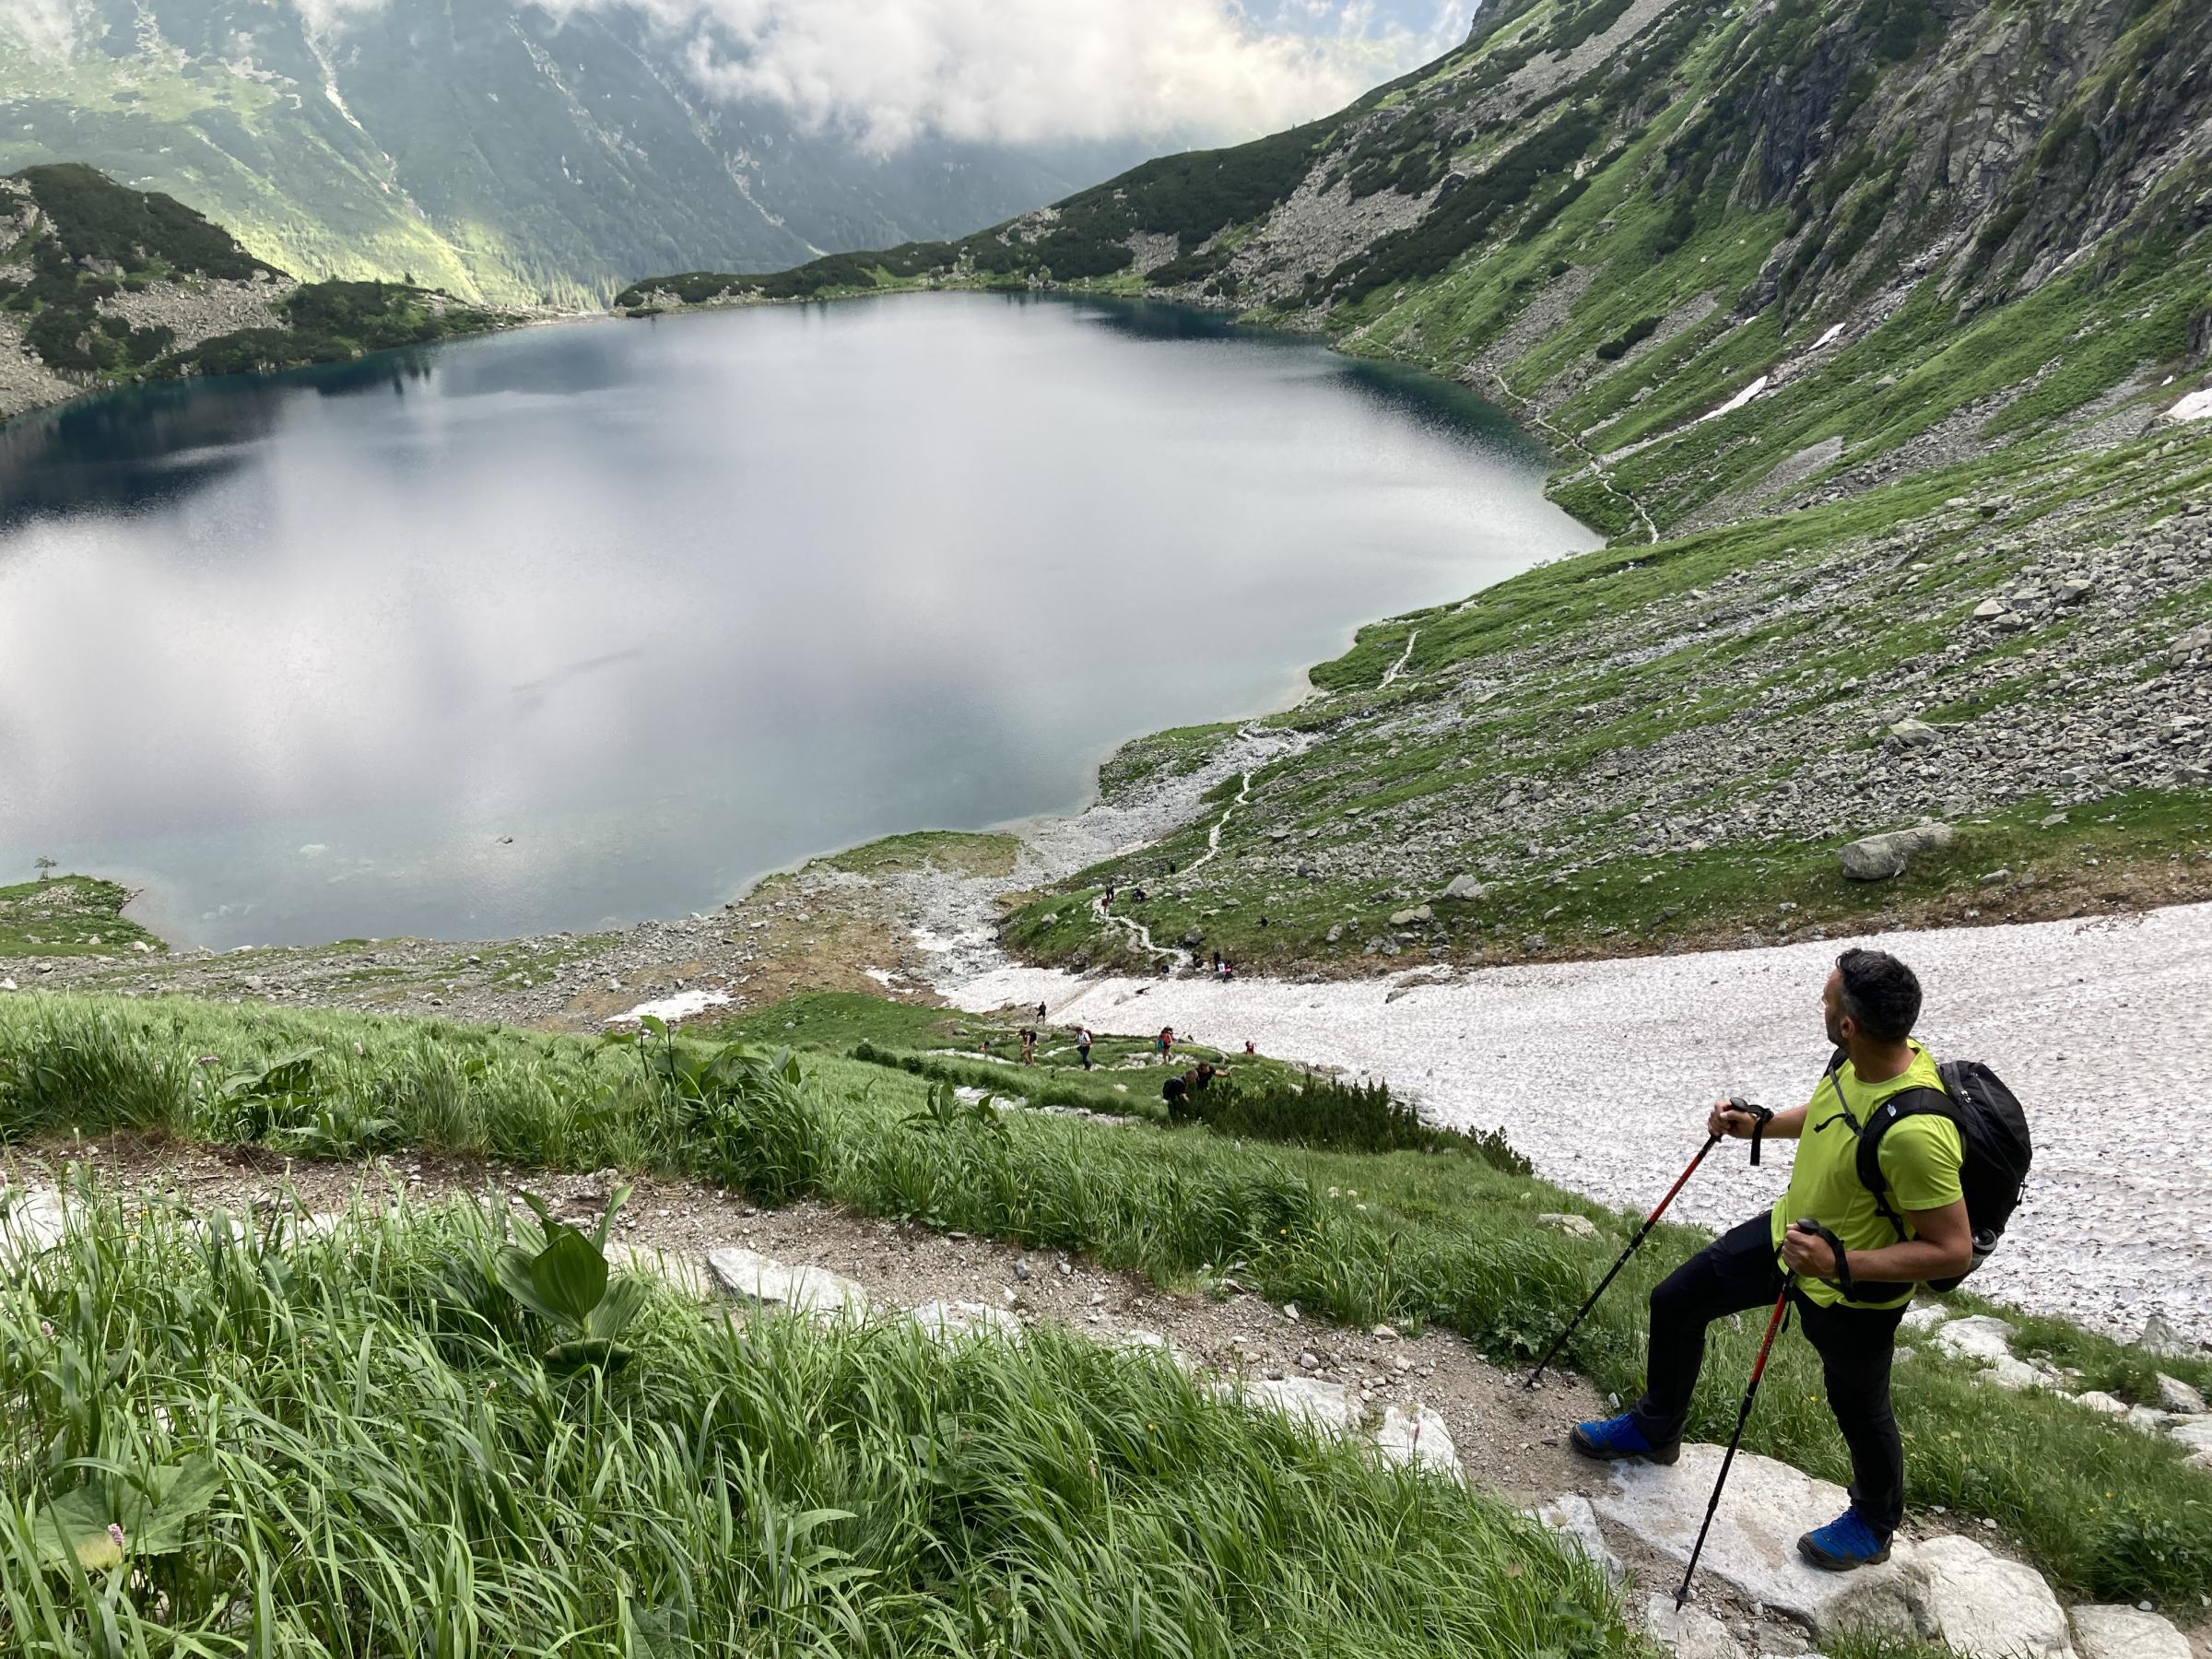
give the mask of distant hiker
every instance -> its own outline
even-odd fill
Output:
[[[1087,1027],[1079,1030],[1077,1047],[1082,1068],[1087,1071],[1092,1069],[1090,1055],[1093,1042],[1092,1033]]]
[[[1133,902],[1145,902],[1147,896],[1144,889],[1141,886],[1132,887],[1131,897]]]
[[[1171,1076],[1163,1082],[1161,1093],[1171,1120],[1180,1120],[1184,1114],[1188,1093],[1188,1085],[1182,1077]]]
[[[1162,1028],[1156,1040],[1157,1053],[1163,1063],[1170,1055],[1174,1041],[1174,1035],[1172,1026]]]
[[[1037,1007],[1037,1019],[1040,1024],[1045,1023],[1048,1018],[1046,1002],[1041,1001]]]
[[[1195,1091],[1205,1091],[1219,1074],[1210,1062],[1201,1062],[1192,1076],[1191,1088]]]
[[[1243,1046],[1243,1053],[1248,1056],[1256,1056],[1256,1052],[1253,1040],[1246,1040]]]
[[[1214,970],[1218,974],[1221,971],[1223,965],[1223,957],[1218,948],[1212,951],[1212,962]]]
[[[1708,1134],[1799,1140],[1787,1193],[1770,1211],[1734,1228],[1683,1265],[1652,1293],[1646,1392],[1630,1411],[1576,1426],[1570,1438],[1578,1453],[1605,1461],[1639,1455],[1667,1465],[1676,1461],[1703,1356],[1705,1329],[1716,1319],[1770,1305],[1787,1285],[1804,1332],[1821,1359],[1829,1402],[1849,1449],[1853,1477],[1845,1514],[1799,1538],[1799,1553],[1815,1567],[1840,1571],[1886,1560],[1904,1507],[1902,1448],[1889,1397],[1894,1335],[1915,1284],[1970,1271],[1975,1241],[1960,1177],[1965,1150],[1959,1126],[1941,1112],[1903,1101],[1876,1131],[1881,1194],[1859,1179],[1856,1146],[1877,1110],[1909,1090],[1944,1090],[1935,1060],[1910,1034],[1922,1006],[1921,985],[1909,967],[1887,953],[1857,948],[1843,952],[1822,989],[1826,1033],[1838,1051],[1807,1104],[1759,1117],[1717,1101],[1707,1118]]]
[[[1033,1064],[1038,1037],[1037,1032],[1032,1029],[1026,1027],[1020,1030],[1021,1049],[1021,1063],[1025,1065]]]

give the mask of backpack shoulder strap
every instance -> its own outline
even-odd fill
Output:
[[[1906,1224],[1889,1201],[1888,1186],[1879,1165],[1880,1144],[1888,1128],[1900,1119],[1920,1115],[1937,1115],[1952,1123],[1964,1134],[1964,1112],[1959,1104],[1940,1088],[1916,1086],[1898,1091],[1881,1102],[1873,1112],[1855,1143],[1856,1173],[1860,1182],[1873,1196],[1877,1210],[1902,1241],[1909,1235]]]

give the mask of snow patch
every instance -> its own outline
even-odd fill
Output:
[[[1770,375],[1761,375],[1721,406],[1699,418],[1693,424],[1700,424],[1726,416],[1745,406],[1767,390],[1772,381]]]
[[[669,997],[641,1004],[624,1014],[612,1017],[604,1023],[611,1025],[638,1020],[649,1017],[669,1021],[688,1018],[711,1007],[728,1005],[732,999],[726,993],[700,989],[683,992]]]
[[[1816,352],[1821,350],[1840,337],[1844,331],[1845,324],[1838,324],[1831,326],[1814,342],[1808,350]]]
[[[2167,411],[2166,419],[2176,422],[2185,422],[2212,417],[2212,386],[2186,395]]]

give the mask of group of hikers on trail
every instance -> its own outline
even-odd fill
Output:
[[[1917,1285],[1950,1289],[1994,1247],[2018,1200],[2030,1161],[2028,1128],[2017,1102],[1988,1069],[1971,1062],[1942,1066],[1912,1035],[1923,995],[1913,971],[1887,952],[1855,948],[1843,952],[1821,991],[1825,1027],[1834,1052],[1806,1104],[1775,1112],[1739,1100],[1716,1101],[1706,1117],[1707,1151],[1722,1137],[1751,1140],[1754,1164],[1763,1138],[1798,1141],[1787,1192],[1771,1209],[1731,1229],[1673,1272],[1651,1293],[1646,1390],[1627,1411],[1572,1429],[1573,1449],[1593,1459],[1676,1462],[1702,1364],[1706,1330],[1716,1320],[1771,1305],[1768,1345],[1794,1311],[1822,1364],[1828,1401],[1849,1450],[1853,1477],[1845,1512],[1798,1539],[1799,1554],[1815,1567],[1841,1571],[1886,1560],[1905,1507],[1902,1446],[1889,1393],[1896,1332]],[[1739,1438],[1769,1350],[1763,1346],[1736,1424]],[[1671,1191],[1614,1265],[1616,1273],[1675,1194]]]

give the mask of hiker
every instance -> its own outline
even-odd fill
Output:
[[[1092,1069],[1090,1055],[1093,1042],[1092,1032],[1087,1028],[1079,1028],[1077,1047],[1082,1068],[1086,1071]]]
[[[1184,1112],[1188,1086],[1182,1077],[1171,1076],[1163,1082],[1161,1093],[1171,1121],[1180,1120]]]
[[[1157,1052],[1161,1062],[1165,1063],[1170,1056],[1174,1041],[1174,1034],[1171,1025],[1162,1028],[1156,1040]]]
[[[1033,1065],[1038,1037],[1036,1030],[1025,1026],[1020,1031],[1021,1048],[1021,1065]]]
[[[1218,1069],[1210,1063],[1202,1061],[1192,1075],[1190,1086],[1194,1092],[1202,1092],[1209,1087],[1216,1077],[1225,1074],[1225,1068]]]
[[[1246,1040],[1243,1045],[1243,1053],[1248,1056],[1256,1056],[1255,1043],[1251,1040]]]
[[[1640,1455],[1658,1464],[1675,1463],[1703,1355],[1705,1328],[1716,1319],[1770,1305],[1787,1284],[1804,1332],[1821,1359],[1829,1402],[1848,1447],[1853,1474],[1847,1512],[1798,1539],[1799,1553],[1815,1567],[1841,1571],[1886,1560],[1904,1507],[1902,1449],[1888,1389],[1895,1334],[1915,1284],[1969,1272],[1974,1260],[1972,1231],[1959,1178],[1964,1151],[1958,1125],[1933,1112],[1897,1116],[1880,1135],[1877,1159],[1888,1194],[1878,1196],[1858,1179],[1855,1143],[1878,1106],[1909,1088],[1943,1088],[1935,1060],[1910,1034],[1922,1006],[1922,990],[1911,968],[1886,952],[1854,948],[1842,953],[1821,992],[1827,1032],[1839,1054],[1806,1105],[1778,1112],[1763,1123],[1763,1136],[1799,1140],[1786,1195],[1769,1212],[1738,1225],[1685,1263],[1652,1293],[1646,1392],[1628,1412],[1578,1425],[1570,1437],[1576,1452],[1604,1461]],[[1751,1138],[1761,1119],[1721,1100],[1707,1118],[1708,1134]]]
[[[1036,1019],[1040,1025],[1046,1023],[1048,1018],[1047,1005],[1044,1001],[1041,1001],[1037,1006]]]

